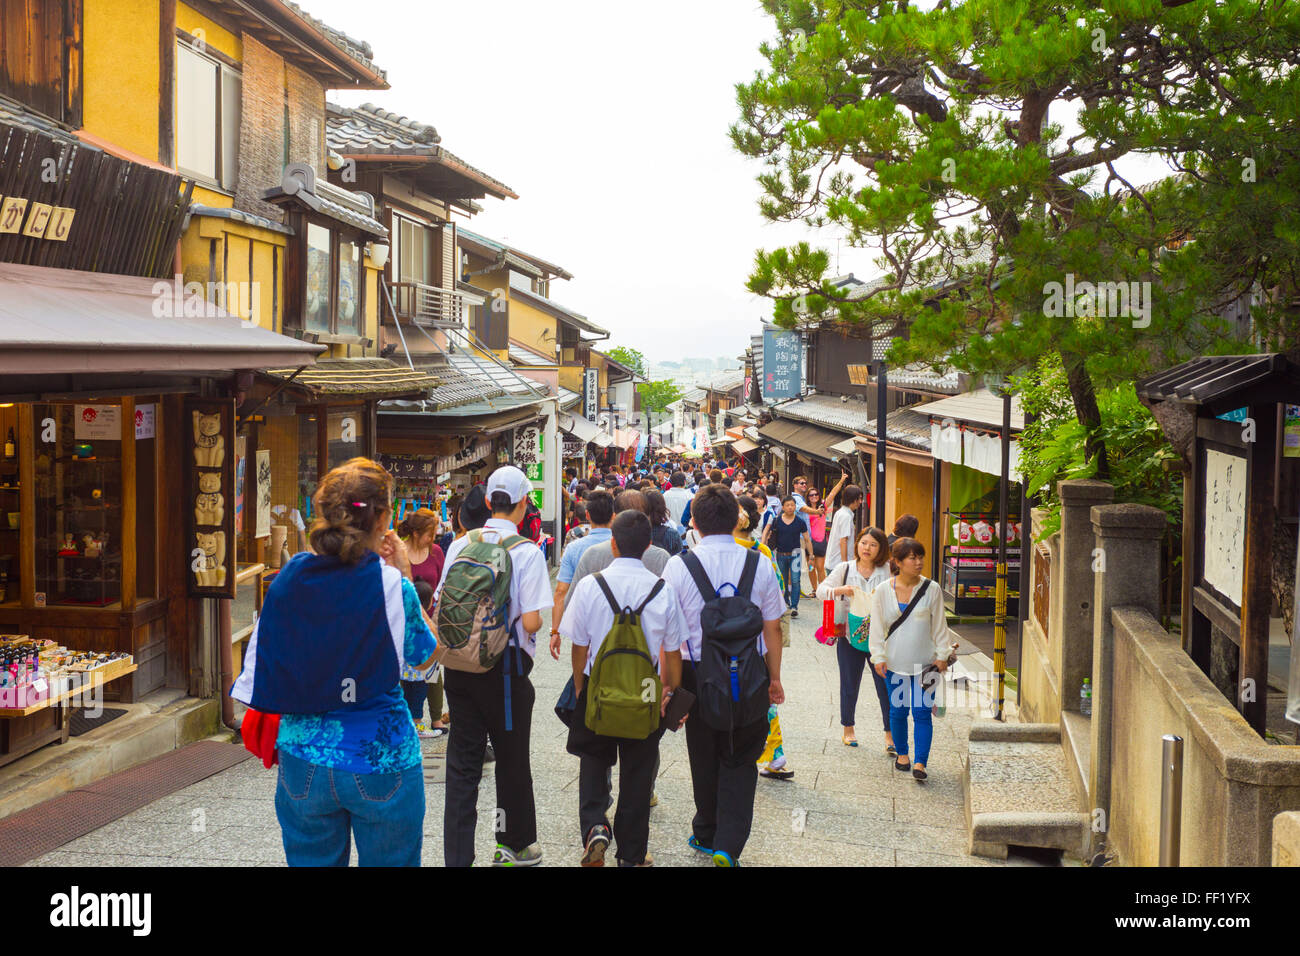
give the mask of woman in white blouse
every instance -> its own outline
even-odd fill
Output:
[[[891,555],[899,569],[897,574],[881,583],[873,593],[870,629],[870,649],[876,673],[887,680],[890,696],[890,720],[896,752],[895,768],[905,772],[910,768],[918,782],[927,778],[925,769],[932,738],[931,708],[935,702],[935,685],[947,667],[946,654],[949,635],[941,588],[921,574],[925,552],[924,546],[914,538],[904,537],[895,541]],[[910,709],[915,727],[915,761],[909,764],[907,718]],[[890,634],[891,627],[915,598],[917,602],[905,620]]]
[[[859,532],[854,547],[855,561],[841,562],[817,587],[816,596],[823,600],[836,600],[835,615],[836,625],[847,622],[846,635],[835,642],[840,680],[840,702],[843,745],[853,747],[859,746],[855,734],[855,712],[863,671],[872,661],[868,646],[869,619],[860,620],[848,612],[849,601],[859,589],[870,597],[877,585],[889,579],[889,552],[885,533],[873,527],[868,527]],[[881,712],[886,752],[895,755],[890,724],[889,697],[885,678],[871,670]]]

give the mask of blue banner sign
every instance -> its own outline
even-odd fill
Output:
[[[800,333],[792,331],[765,329],[763,335],[763,370],[762,397],[765,402],[798,396],[801,392],[802,351]]]

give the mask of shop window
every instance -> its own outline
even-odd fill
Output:
[[[21,596],[20,561],[20,510],[19,439],[18,406],[14,404],[0,404],[0,439],[4,442],[3,455],[0,459],[0,604],[8,603],[17,604]]]
[[[302,503],[301,514],[309,527],[314,514],[314,504],[312,499],[322,474],[318,470],[317,450],[318,446],[318,415],[316,409],[300,411],[298,418],[298,443],[297,496]]]
[[[233,190],[237,180],[242,79],[238,73],[200,52],[190,43],[177,40],[175,114],[177,165],[180,170],[218,184],[226,190]]]
[[[307,228],[307,264],[306,293],[303,312],[305,330],[328,333],[332,332],[331,259],[331,248],[332,234],[327,228],[310,223]]]
[[[123,561],[122,410],[119,404],[97,403],[93,404],[39,404],[34,406],[35,436],[34,457],[35,495],[35,588],[37,605],[106,607],[120,605]]]
[[[358,335],[362,334],[361,287],[362,268],[361,263],[361,248],[358,243],[349,241],[340,241],[338,247],[339,270],[337,295],[338,307],[338,333],[345,335]]]
[[[158,512],[157,487],[160,447],[161,400],[159,396],[139,397],[135,402],[136,436],[134,442],[136,468],[135,511],[136,600],[140,602],[158,597],[158,556],[160,552]]]
[[[365,428],[366,416],[364,407],[330,410],[327,417],[328,437],[328,455],[326,472],[353,458],[366,454]]]

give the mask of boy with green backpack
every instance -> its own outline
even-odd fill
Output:
[[[650,804],[663,715],[681,679],[680,644],[687,629],[671,587],[645,568],[640,559],[650,544],[651,530],[647,516],[632,509],[614,518],[611,543],[615,559],[607,568],[579,581],[561,625],[562,636],[572,642],[572,662],[577,703],[571,719],[567,750],[580,757],[579,820],[584,850],[582,866],[601,866],[612,837],[617,840],[618,866],[650,866],[653,861],[647,851]],[[617,760],[620,767],[620,793],[612,831],[606,814],[610,797],[609,770]],[[664,673],[658,673],[662,651]]]

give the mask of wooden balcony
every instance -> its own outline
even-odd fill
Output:
[[[398,316],[401,320],[423,326],[437,328],[464,328],[464,295],[458,292],[418,282],[395,282],[391,286],[392,300]]]

